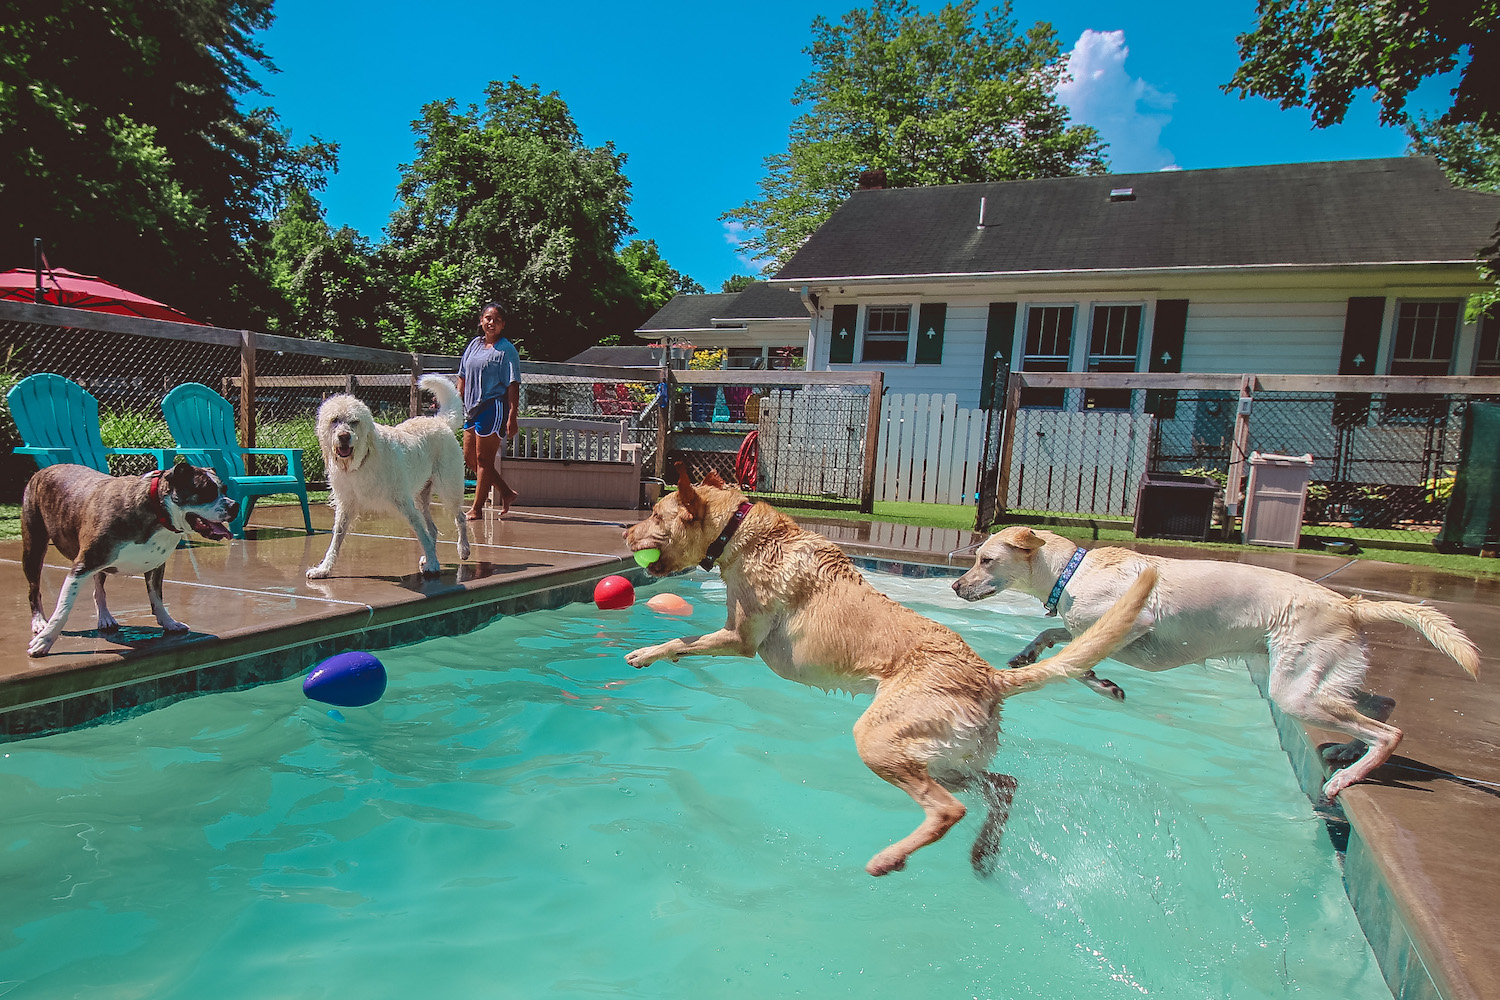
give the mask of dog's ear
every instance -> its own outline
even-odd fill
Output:
[[[1045,542],[1042,538],[1029,528],[1022,527],[1013,531],[1005,540],[1007,544],[1030,553],[1037,551],[1044,546]]]
[[[727,488],[725,483],[716,471],[710,470],[705,477],[702,484],[708,486],[722,489]]]
[[[682,517],[687,520],[692,520],[702,516],[705,510],[705,505],[701,497],[695,489],[685,463],[678,463],[678,498]]]
[[[176,489],[180,487],[186,487],[191,485],[194,477],[194,467],[185,459],[179,457],[174,463],[172,467],[163,474],[163,478],[168,489]]]

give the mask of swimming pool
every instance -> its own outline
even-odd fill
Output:
[[[865,703],[783,682],[758,661],[709,657],[631,670],[621,656],[635,646],[722,625],[722,584],[700,573],[661,584],[695,603],[693,619],[576,606],[503,619],[477,631],[382,652],[392,680],[383,701],[335,720],[303,697],[297,680],[189,700],[123,722],[0,747],[0,996],[287,997],[787,996],[1364,998],[1390,996],[1344,894],[1337,857],[1278,744],[1265,704],[1244,670],[1191,666],[1156,676],[1107,663],[1098,669],[1129,692],[1123,707],[1070,683],[1009,700],[996,767],[1021,779],[995,877],[974,878],[967,857],[981,809],[884,880],[864,875],[864,860],[914,826],[916,806],[863,768],[849,730]],[[982,654],[1001,662],[1044,625],[1032,605],[960,604],[943,581],[874,576],[882,590],[962,632]]]

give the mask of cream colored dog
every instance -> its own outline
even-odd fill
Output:
[[[425,576],[437,576],[441,567],[436,550],[437,529],[430,510],[433,494],[454,517],[458,532],[458,554],[461,561],[470,558],[470,544],[463,504],[464,460],[455,433],[463,421],[462,402],[453,384],[439,375],[424,375],[419,384],[439,400],[439,414],[411,418],[393,427],[377,423],[367,405],[352,395],[342,394],[325,399],[317,414],[317,436],[325,460],[336,516],[329,548],[321,563],[307,571],[308,579],[328,578],[354,518],[364,512],[394,511],[404,516],[424,549],[418,567]]]
[[[1015,778],[986,770],[997,747],[1000,702],[1008,696],[1083,673],[1103,658],[1127,635],[1153,584],[1151,572],[1142,573],[1122,595],[1117,608],[1051,659],[1019,670],[993,670],[957,634],[874,591],[834,542],[806,530],[765,503],[752,503],[712,475],[696,488],[683,476],[677,492],[658,501],[649,519],[625,530],[631,550],[658,548],[662,554],[647,570],[661,576],[717,558],[727,589],[728,621],[721,631],[634,650],[625,657],[634,668],[689,655],[759,656],[780,676],[812,686],[875,696],[853,728],[857,752],[875,774],[906,792],[925,812],[925,820],[909,835],[876,854],[865,867],[875,877],[901,869],[914,851],[939,839],[966,814],[952,790],[973,790],[984,798],[989,811],[970,855],[975,872],[986,876],[994,870],[1002,830],[1016,785]]]
[[[1375,620],[1399,623],[1414,629],[1472,676],[1478,677],[1478,650],[1446,615],[1422,605],[1344,597],[1332,590],[1287,572],[1235,563],[1164,558],[1111,546],[1089,550],[1061,593],[1056,612],[1063,627],[1043,631],[1011,664],[1031,664],[1040,651],[1087,629],[1104,616],[1142,573],[1156,572],[1158,582],[1128,644],[1112,655],[1124,663],[1154,672],[1218,657],[1268,656],[1270,697],[1283,711],[1310,724],[1354,737],[1356,741],[1324,752],[1328,761],[1353,763],[1332,775],[1322,788],[1329,801],[1387,760],[1403,735],[1387,722],[1395,701],[1361,689],[1369,663],[1360,627]],[[952,586],[964,600],[976,601],[1003,590],[1015,590],[1046,600],[1079,546],[1056,534],[1013,525],[991,536],[978,548],[975,565]],[[1102,684],[1090,675],[1079,678],[1097,688]]]

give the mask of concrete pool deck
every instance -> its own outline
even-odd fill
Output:
[[[467,630],[497,615],[587,600],[595,580],[615,571],[641,578],[620,537],[620,525],[639,519],[641,511],[517,510],[504,522],[479,523],[473,559],[459,566],[449,523],[439,549],[445,572],[435,581],[415,575],[418,549],[404,523],[362,521],[347,544],[333,579],[308,582],[303,572],[324,553],[330,516],[326,507],[314,507],[315,535],[304,535],[296,508],[258,509],[247,539],[230,543],[203,542],[179,549],[170,561],[163,593],[173,616],[194,628],[183,636],[164,637],[150,614],[139,578],[110,581],[111,610],[124,627],[111,637],[95,633],[92,599],[82,596],[51,655],[27,658],[30,616],[17,539],[0,542],[0,739],[18,739],[199,692],[294,676],[338,649],[396,644],[434,633]],[[1490,856],[1500,831],[1500,684],[1494,650],[1500,650],[1500,580],[1459,577],[1410,567],[1268,548],[1246,553],[1206,552],[1199,555],[1271,566],[1322,582],[1344,593],[1427,602],[1453,617],[1486,653],[1477,684],[1408,629],[1372,626],[1370,688],[1398,699],[1395,721],[1407,734],[1393,761],[1340,797],[1351,830],[1345,862],[1348,892],[1394,993],[1404,997],[1500,1000],[1500,865]],[[969,563],[972,532],[912,527],[881,522],[800,518],[862,559],[960,569]],[[1321,767],[1309,748],[1334,738],[1282,718],[1276,720],[1304,788],[1321,780]],[[43,601],[50,611],[66,568],[54,549],[43,575]],[[1182,558],[1185,550],[1138,543],[1131,547]]]

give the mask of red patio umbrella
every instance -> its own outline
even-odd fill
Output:
[[[172,307],[140,295],[97,277],[79,274],[62,268],[42,268],[42,292],[44,301],[54,305],[198,325],[208,325],[189,317]],[[0,300],[35,302],[36,271],[31,269],[18,268],[0,273]]]

